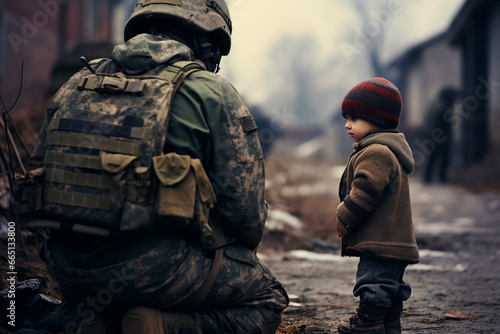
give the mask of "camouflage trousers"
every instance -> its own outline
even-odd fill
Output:
[[[58,282],[66,303],[84,318],[93,318],[96,314],[100,314],[118,324],[123,314],[129,309],[136,306],[144,306],[160,309],[166,312],[185,312],[193,315],[201,333],[227,334],[274,333],[281,321],[281,313],[287,307],[289,300],[285,290],[269,270],[262,264],[254,253],[245,248],[226,244],[220,268],[213,285],[205,301],[198,305],[188,303],[202,284],[214,260],[197,244],[180,244],[174,240],[166,239],[148,252],[122,263],[102,268],[79,268],[59,266],[49,247],[44,247],[48,269]]]

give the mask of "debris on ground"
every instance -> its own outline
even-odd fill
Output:
[[[470,319],[468,315],[462,313],[449,310],[450,311],[447,311],[445,315],[445,319],[458,320]]]

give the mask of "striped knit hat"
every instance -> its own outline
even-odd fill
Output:
[[[387,80],[383,78],[373,78],[362,82],[351,89],[345,97],[342,103],[342,117],[348,115],[366,120],[384,129],[395,129],[398,125],[402,107],[402,100],[401,95],[397,87]]]

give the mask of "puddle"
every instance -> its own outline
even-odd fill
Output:
[[[449,258],[456,257],[456,254],[449,252],[438,251],[426,249],[419,249],[419,253],[421,258]]]
[[[419,264],[409,265],[406,270],[415,271],[443,271],[464,272],[467,268],[466,266],[462,264],[458,264],[453,266],[439,265],[435,265],[423,264],[417,263]]]
[[[355,257],[341,257],[340,255],[334,254],[317,253],[304,250],[295,250],[288,252],[288,254],[298,259],[314,262],[330,262],[352,264],[356,264],[359,262],[359,258]],[[420,263],[408,266],[407,270],[420,271],[435,271],[462,272],[466,270],[467,266],[460,264],[435,264],[423,264]],[[422,258],[453,258],[457,256],[452,253],[439,251],[429,250],[424,249],[419,251]]]
[[[340,255],[323,253],[317,253],[309,251],[303,250],[293,250],[287,253],[296,258],[303,260],[322,262],[326,262],[349,263],[355,263],[359,262],[359,258],[349,257],[341,257]]]
[[[432,235],[455,234],[461,234],[469,232],[478,231],[478,230],[475,226],[475,219],[471,218],[464,217],[446,221],[430,222],[422,220],[415,220],[414,225],[415,231],[417,234]]]
[[[311,184],[305,184],[290,186],[285,186],[281,189],[281,193],[284,197],[309,196],[325,194],[329,194],[336,195],[338,191],[337,184],[321,181],[323,182],[319,182]]]
[[[270,230],[283,230],[285,226],[287,226],[295,230],[302,230],[303,224],[300,219],[283,210],[276,209],[278,210],[269,210],[268,215],[266,222],[266,228]]]

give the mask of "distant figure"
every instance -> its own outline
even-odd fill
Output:
[[[355,142],[354,151],[350,157],[339,186],[339,193],[341,202],[337,208],[337,228],[342,240],[342,256],[360,256],[353,296],[361,298],[355,315],[338,326],[339,334],[363,333],[380,334],[389,334],[401,333],[400,318],[404,302],[410,298],[411,286],[402,279],[407,265],[419,262],[419,254],[413,228],[409,190],[408,175],[414,170],[414,161],[411,150],[403,134],[397,130],[402,106],[400,93],[396,86],[382,78],[373,78],[359,84],[349,91],[342,103],[342,114],[347,120],[345,127]]]
[[[458,95],[458,91],[452,87],[445,87],[440,92],[436,100],[431,104],[425,125],[425,135],[428,138],[432,138],[432,132],[436,129],[440,129],[443,131],[441,136],[438,136],[444,140],[434,141],[434,148],[430,153],[427,160],[423,179],[424,183],[432,183],[436,175],[441,184],[448,182],[447,171],[449,163],[449,157],[452,138],[452,132],[451,123],[445,119],[445,114],[454,104]]]
[[[264,157],[267,158],[269,153],[271,150],[274,140],[278,134],[278,131],[272,131],[271,118],[265,114],[260,107],[251,107],[250,111],[254,118],[258,129],[257,131],[258,133],[259,141],[261,145]]]

